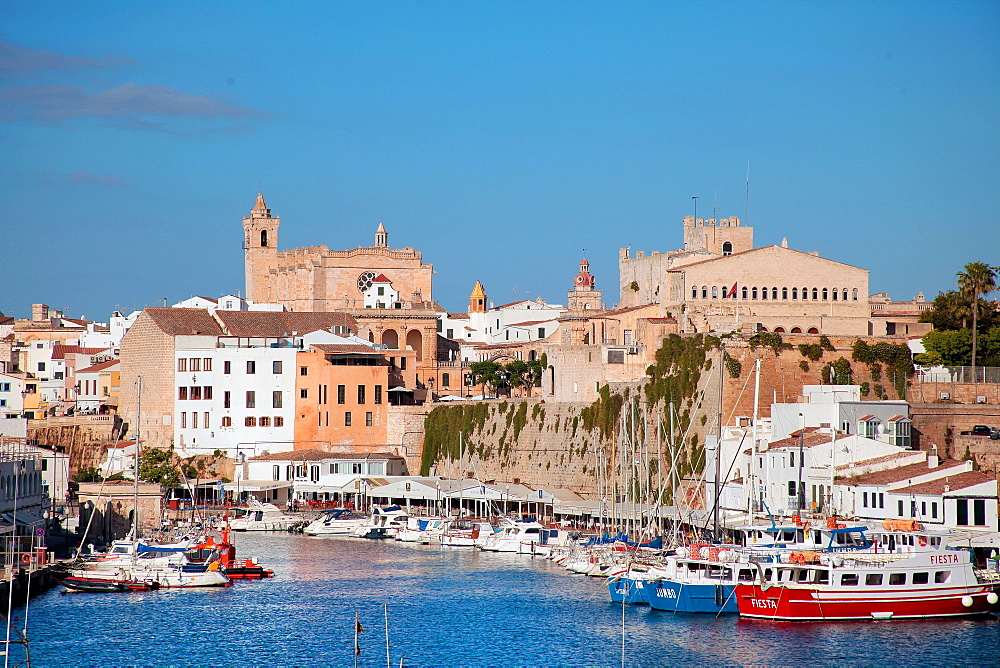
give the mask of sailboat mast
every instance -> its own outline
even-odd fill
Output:
[[[140,517],[138,496],[139,498],[139,465],[141,448],[140,444],[141,426],[141,405],[142,383],[141,376],[137,376],[137,404],[136,427],[136,434],[134,454],[134,504],[132,533],[133,542],[132,559],[135,564],[137,557],[137,545],[139,537],[139,523]]]
[[[758,433],[757,428],[759,412],[760,370],[761,362],[760,358],[755,360],[755,371],[756,375],[754,397],[754,407],[752,427],[752,438],[750,462],[748,468],[748,516],[751,526],[753,523],[753,516],[756,498],[756,492],[754,472],[754,468],[757,452]]]
[[[720,494],[721,460],[721,452],[723,428],[723,386],[724,346],[720,340],[719,354],[718,373],[719,394],[718,399],[718,413],[717,420],[718,424],[717,441],[715,451],[715,501],[713,507],[713,535],[717,541],[719,537],[719,516]]]

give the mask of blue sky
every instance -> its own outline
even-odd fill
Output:
[[[680,221],[698,196],[698,216],[709,217],[716,198],[719,217],[749,214],[757,245],[780,243],[870,270],[870,288],[903,299],[953,288],[955,273],[970,260],[1000,265],[1000,8],[997,2],[94,2],[30,2],[0,4],[0,202],[4,208],[2,312],[26,317],[36,301],[102,321],[111,310],[243,289],[242,218],[252,206],[259,186],[281,223],[280,248],[325,244],[335,249],[371,244],[376,225],[385,222],[392,246],[415,246],[436,266],[434,297],[449,310],[463,310],[477,278],[496,303],[537,296],[562,304],[584,248],[609,306],[618,299],[617,249],[670,250],[682,246]]]

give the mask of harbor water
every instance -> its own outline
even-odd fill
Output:
[[[995,665],[1000,651],[1000,618],[970,620],[809,624],[753,622],[730,615],[717,617],[676,614],[610,603],[605,580],[575,575],[545,560],[519,555],[345,538],[319,538],[277,533],[247,533],[234,536],[241,556],[256,556],[277,574],[272,580],[235,582],[230,588],[101,594],[66,594],[58,588],[30,602],[28,628],[32,662],[34,666],[291,665],[354,665],[355,612],[361,622],[359,666],[386,666],[386,627],[391,666],[510,666],[639,666],[724,664],[789,665]]]

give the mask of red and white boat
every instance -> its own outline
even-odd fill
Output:
[[[742,617],[781,621],[820,621],[957,617],[987,614],[999,609],[1000,571],[975,568],[970,550],[946,548],[941,540],[920,541],[920,535],[915,536],[921,548],[913,551],[864,551],[829,554],[796,553],[796,558],[783,563],[757,563],[758,576],[756,583],[736,585],[735,592],[739,612]],[[941,546],[933,550],[933,543]]]

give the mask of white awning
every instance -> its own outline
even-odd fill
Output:
[[[16,524],[23,526],[30,526],[46,522],[43,518],[23,510],[18,510],[11,512],[7,512],[0,514],[0,519],[7,524],[14,524],[16,513]]]
[[[266,491],[289,488],[293,484],[289,481],[275,481],[253,480],[241,480],[234,482],[225,484],[226,490],[243,491]]]

